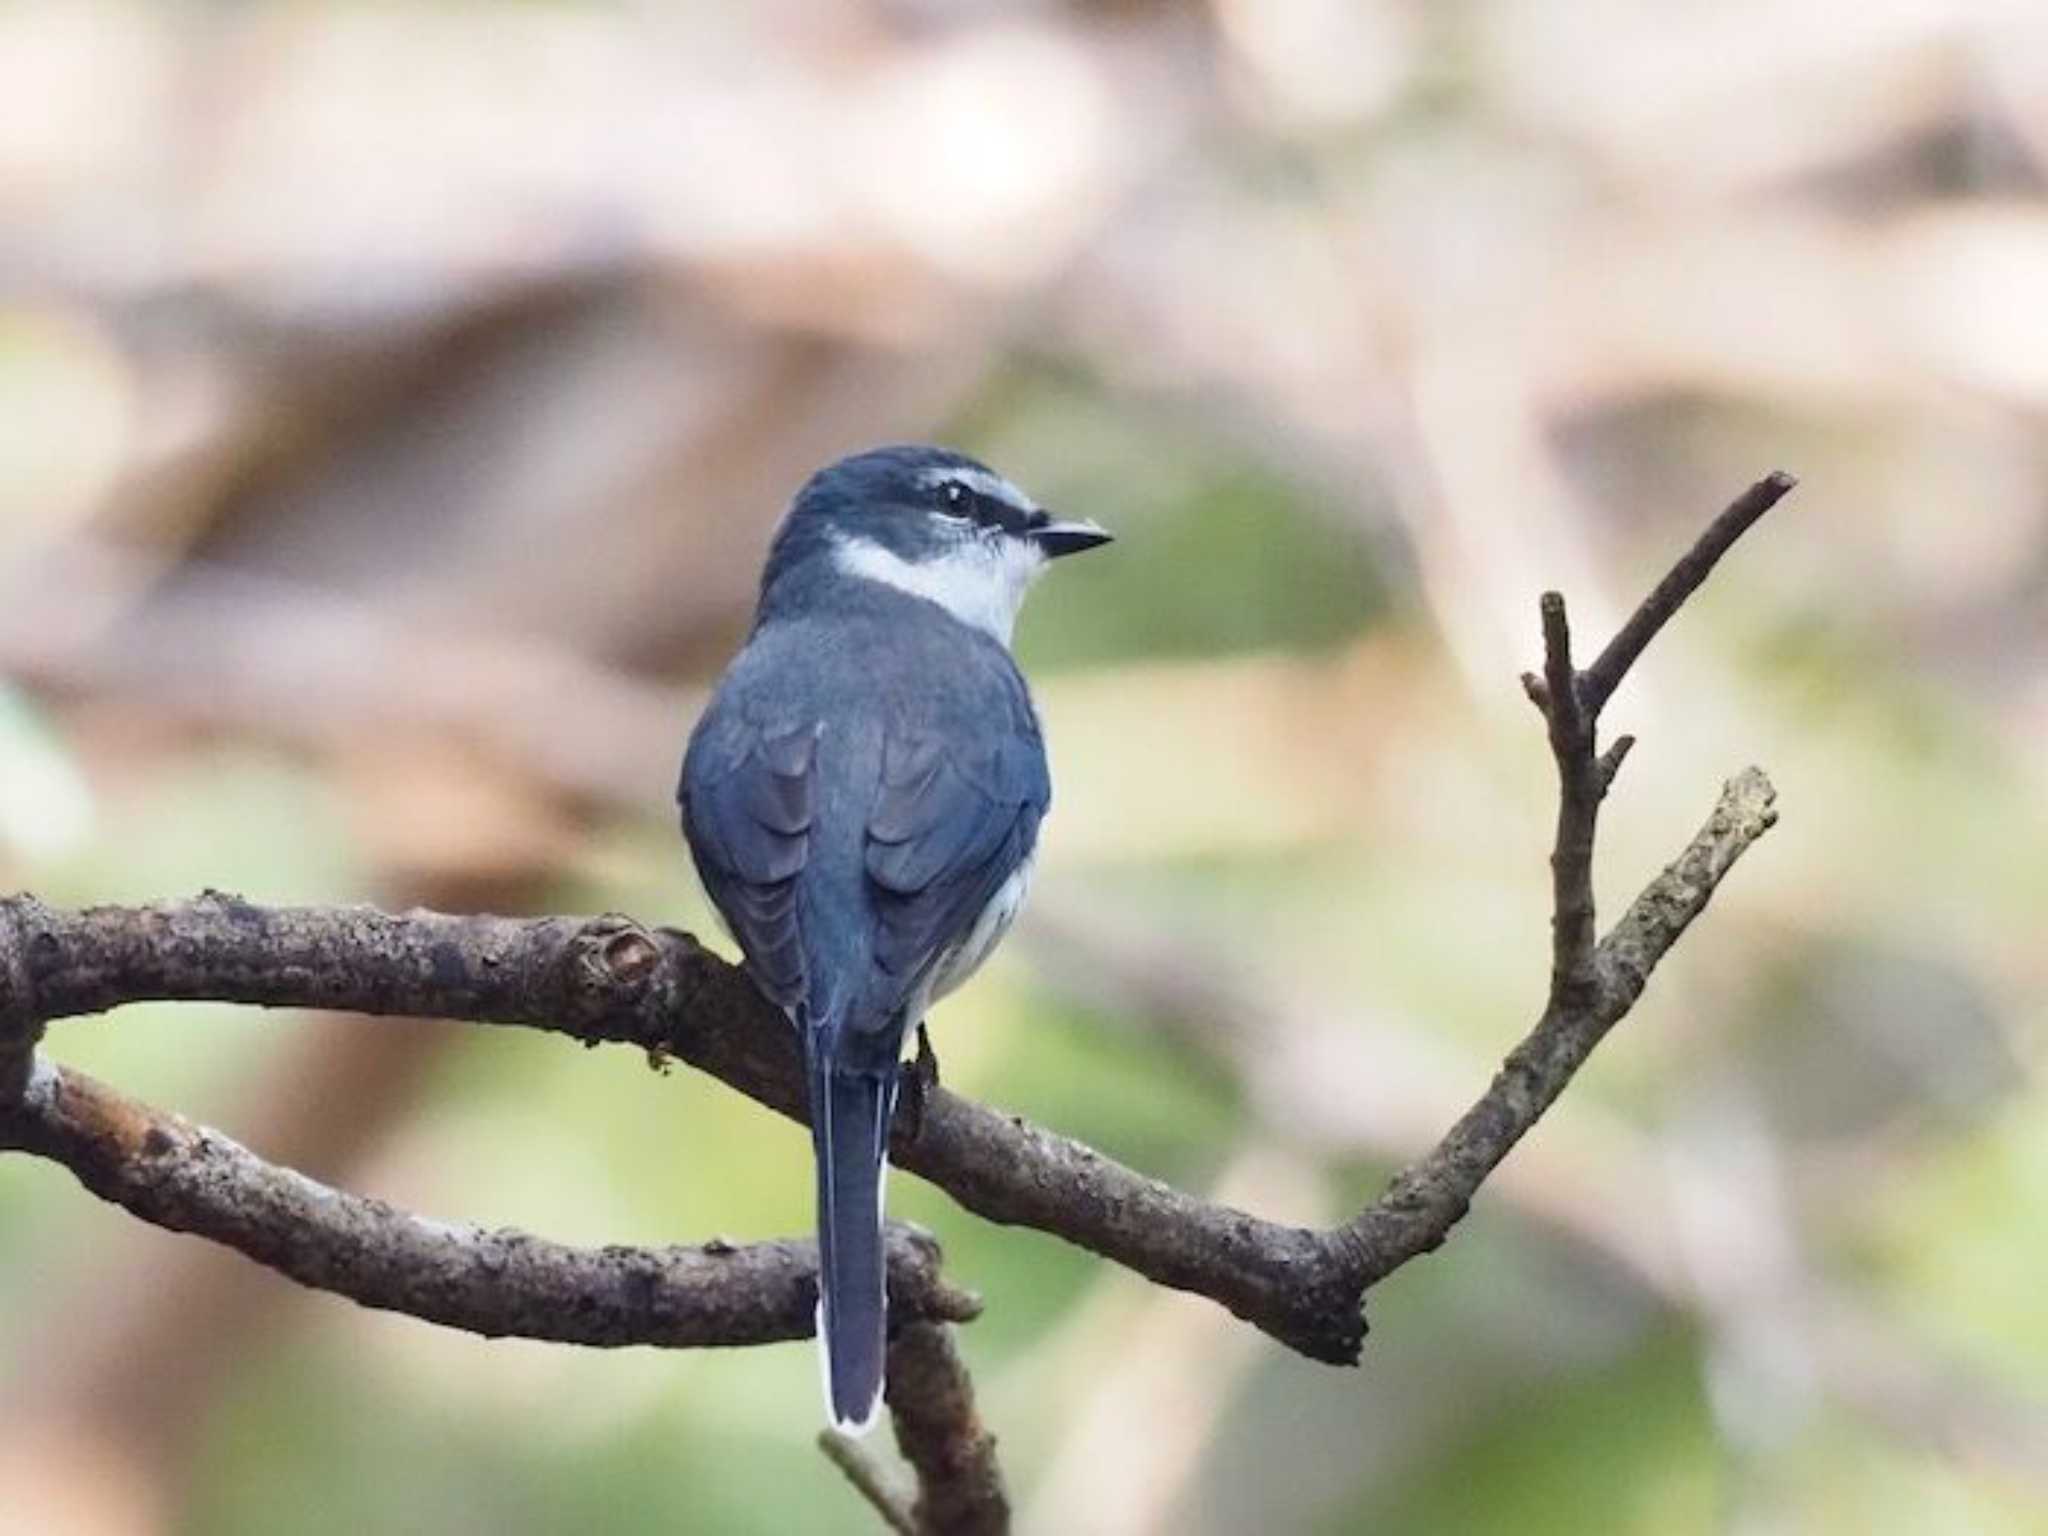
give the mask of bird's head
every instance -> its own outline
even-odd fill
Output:
[[[1109,543],[1111,536],[1093,522],[1056,519],[1005,478],[966,455],[934,447],[893,445],[850,456],[819,471],[799,492],[775,537],[762,583],[765,602],[784,581],[797,575],[878,582],[935,602],[958,619],[1007,643],[1025,592],[1048,561]]]

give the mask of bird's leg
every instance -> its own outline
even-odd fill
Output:
[[[898,1084],[901,1120],[907,1140],[914,1142],[921,1133],[925,1109],[930,1092],[938,1086],[940,1081],[938,1060],[931,1046],[925,1025],[921,1020],[917,1027],[918,1048],[915,1057],[898,1065]]]

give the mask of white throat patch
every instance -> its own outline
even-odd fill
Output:
[[[928,562],[910,562],[870,539],[841,536],[834,551],[834,562],[843,574],[877,582],[936,603],[961,622],[988,634],[1007,647],[1010,643],[1017,614],[1029,585],[1044,567],[1046,556],[1028,541],[1012,537],[986,537],[968,534],[952,550]]]

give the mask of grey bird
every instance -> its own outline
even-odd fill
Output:
[[[940,448],[894,445],[855,455],[821,470],[799,492],[772,540],[748,643],[728,668],[687,746],[679,790],[683,828],[704,887],[740,946],[752,981],[793,1023],[802,1044],[815,1157],[820,1280],[817,1320],[830,1421],[856,1433],[870,1427],[880,1405],[886,1336],[882,1185],[905,1040],[934,1001],[967,980],[1000,942],[1024,900],[1051,785],[1037,714],[1008,644],[1025,591],[1047,562],[1109,541],[1094,523],[1056,519],[983,463]]]

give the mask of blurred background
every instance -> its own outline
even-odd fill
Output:
[[[1028,1532],[2048,1531],[2048,945],[2048,198],[2048,8],[1989,0],[1464,0],[513,4],[15,3],[0,16],[0,882],[69,904],[235,889],[254,899],[706,919],[670,812],[675,759],[704,689],[742,634],[768,530],[810,468],[873,441],[959,445],[1122,540],[1041,587],[1018,641],[1045,712],[1059,790],[1029,924],[934,1029],[949,1082],[1187,1187],[1302,1223],[1337,1220],[1449,1123],[1536,1014],[1545,981],[1551,765],[1516,674],[1537,660],[1535,595],[1556,585],[1597,640],[1727,499],[1773,466],[1804,480],[1658,644],[1609,713],[1644,738],[1609,805],[1598,871],[1607,918],[1688,838],[1736,767],[1767,764],[1784,813],[1561,1106],[1512,1158],[1447,1248],[1375,1291],[1363,1370],[1333,1371],[1040,1234],[991,1228],[900,1174],[893,1209],[934,1229],[988,1313],[962,1337]],[[605,1353],[469,1338],[299,1290],[237,1257],[139,1226],[45,1164],[0,1167],[0,1530],[43,1534],[861,1530],[869,1517],[821,1456],[811,1349]],[[422,1023],[150,1006],[54,1028],[48,1050],[317,1176],[438,1216],[597,1244],[807,1231],[811,1175],[803,1133],[693,1074],[539,1037]]]

